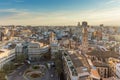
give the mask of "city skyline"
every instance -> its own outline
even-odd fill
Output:
[[[76,25],[77,22],[88,21],[90,25],[97,25],[101,24],[119,26],[120,24],[119,25],[120,18],[119,18],[120,16],[120,0],[83,0],[46,0],[30,0],[32,1],[24,0],[1,0],[0,5],[0,25],[11,25],[9,24],[18,25]]]

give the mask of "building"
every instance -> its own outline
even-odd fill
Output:
[[[120,60],[116,58],[110,58],[108,59],[109,67],[110,67],[112,71],[112,75],[120,79]]]
[[[0,51],[0,68],[1,70],[5,63],[6,64],[8,63],[15,58],[15,49],[5,49],[1,48]]]
[[[109,34],[107,34],[103,33],[102,36],[102,40],[105,41],[109,41]]]
[[[56,36],[54,32],[51,32],[49,38],[49,40],[50,44],[54,42],[55,42],[55,38]]]
[[[105,51],[104,49],[102,50],[98,49],[100,50],[94,49],[96,50],[92,50],[91,52],[86,53],[86,55],[93,61],[91,62],[95,61],[106,62],[107,64],[107,62],[110,57],[115,58],[119,58],[119,54],[115,53],[117,52],[111,51]],[[113,54],[114,54],[114,55],[113,56]]]
[[[0,41],[3,41],[4,33],[0,31]]]
[[[100,24],[100,26],[97,30],[97,41],[101,41],[102,39],[102,26]]]
[[[51,53],[51,57],[52,59],[55,58],[55,54],[58,53],[59,49],[59,47],[57,39],[56,40],[55,36],[56,38],[55,33],[51,32],[49,39],[50,41]]]
[[[40,60],[41,56],[49,51],[49,45],[44,46],[40,46],[40,43],[36,42],[38,43],[29,43],[27,49],[28,51],[27,56],[28,54],[28,59],[30,60],[37,61],[35,60]]]
[[[66,52],[68,51],[64,52],[63,53],[63,61],[64,73],[66,80],[90,80],[89,75],[91,74],[89,73],[87,68],[83,66],[83,62],[82,64],[80,57],[81,58],[80,56],[76,56],[75,54],[70,51]]]
[[[20,43],[16,45],[15,50],[16,55],[24,54],[23,51],[23,47],[22,43]]]
[[[88,48],[88,27],[87,22],[82,22],[82,26],[83,30],[82,33],[82,48],[84,49],[81,49],[85,52],[87,52]]]
[[[26,56],[29,60],[33,61],[40,60],[42,55],[48,52],[49,50],[49,45],[43,45],[42,43],[36,42],[25,42],[17,44],[16,49],[15,47],[15,51],[16,55],[21,55],[21,54]]]
[[[53,43],[50,45],[51,49],[51,58],[55,58],[55,54],[59,52],[59,47],[58,43]]]
[[[107,78],[111,77],[111,70],[110,70],[108,65],[102,62],[98,61],[99,62],[95,61],[93,63],[95,67],[96,67],[99,74],[101,78]]]
[[[81,27],[80,26],[80,22],[78,22],[77,26]]]
[[[119,79],[120,79],[120,63],[117,63],[116,66],[116,74]]]

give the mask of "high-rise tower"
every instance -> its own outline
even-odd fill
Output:
[[[88,49],[88,25],[86,21],[85,21],[83,22],[82,23],[82,49],[85,53]]]
[[[80,26],[80,22],[78,22],[77,26]]]
[[[51,32],[50,35],[50,36],[49,40],[50,44],[55,42],[55,33]]]
[[[0,41],[3,41],[4,33],[0,31]]]

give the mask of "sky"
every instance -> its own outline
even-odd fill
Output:
[[[99,24],[109,25],[120,26],[120,0],[0,0],[0,25],[12,25],[10,24],[17,25],[77,25],[78,22],[86,21],[91,25],[101,25]]]

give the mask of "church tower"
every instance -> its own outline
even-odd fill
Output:
[[[50,44],[51,44],[55,42],[55,33],[52,32],[51,31],[49,40]]]
[[[88,26],[87,22],[83,21],[85,22],[82,22],[82,50],[85,52],[87,52],[88,48]]]
[[[50,35],[50,41],[51,53],[51,58],[54,59],[55,58],[55,54],[58,53],[59,49],[58,45],[58,41],[56,39],[56,34],[53,32],[51,32]]]

